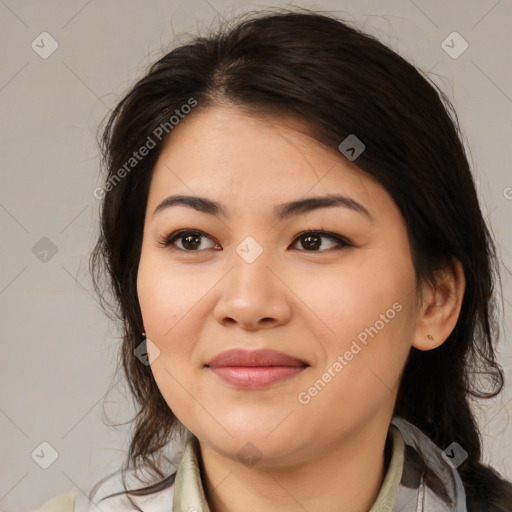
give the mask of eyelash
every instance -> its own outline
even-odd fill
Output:
[[[348,247],[354,247],[349,241],[342,237],[333,233],[322,230],[308,230],[300,233],[293,240],[292,245],[302,238],[308,235],[314,235],[326,238],[337,243],[339,245],[329,249],[308,251],[309,250],[302,250],[299,252],[322,253],[334,250],[341,250]],[[190,234],[211,239],[203,231],[188,229],[181,229],[162,239],[157,242],[159,246],[178,251],[190,253],[198,253],[205,250],[188,250],[179,248],[173,245],[176,240]]]

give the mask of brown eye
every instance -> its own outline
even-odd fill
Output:
[[[198,248],[200,246],[201,242],[201,235],[193,234],[188,234],[190,235],[185,235],[181,236],[180,240],[182,244],[183,247],[188,250],[194,250]]]
[[[322,252],[331,249],[340,249],[351,245],[338,236],[334,234],[323,231],[307,231],[309,232],[304,232],[297,236],[295,240],[301,242],[301,246],[308,252]],[[329,241],[334,242],[334,246],[321,249],[322,243],[322,239],[331,240]]]
[[[204,249],[199,249],[203,239],[211,240],[203,232],[188,230],[179,230],[168,237],[159,244],[168,247],[175,246],[176,249],[189,252],[197,252]],[[212,248],[214,247],[206,247],[205,249]]]

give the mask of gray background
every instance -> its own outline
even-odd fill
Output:
[[[47,2],[0,0],[0,30],[2,65],[0,69],[1,161],[0,223],[2,232],[0,279],[1,345],[0,438],[0,509],[4,511],[32,510],[53,496],[67,492],[88,492],[97,480],[119,467],[127,446],[129,426],[107,427],[105,413],[114,423],[128,420],[133,410],[126,388],[119,382],[107,393],[113,374],[119,340],[117,328],[104,317],[92,293],[86,262],[96,236],[98,203],[92,192],[99,184],[96,127],[139,75],[183,32],[193,32],[236,14],[267,5],[288,5],[206,0],[132,2],[88,0]],[[509,380],[512,376],[512,348],[510,338],[510,278],[512,243],[510,224],[512,209],[511,141],[512,77],[510,69],[512,4],[510,0],[453,1],[439,0],[349,0],[341,2],[296,2],[288,4],[332,10],[373,34],[434,78],[454,103],[469,147],[482,206],[498,240],[504,284],[506,314],[498,356]],[[504,394],[477,409],[482,427],[485,459],[512,480],[511,386],[509,381]],[[30,454],[46,441],[58,452],[58,459],[47,469],[40,468]],[[470,44],[458,58],[449,57],[440,44],[455,30]],[[56,52],[43,59],[30,45],[45,30],[59,43]],[[462,48],[455,40],[455,50]]]

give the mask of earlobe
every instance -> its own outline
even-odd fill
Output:
[[[411,346],[423,351],[435,349],[444,343],[455,327],[460,313],[466,284],[462,265],[458,259],[452,257],[452,263],[439,271],[436,280],[435,288],[430,286],[418,318],[415,334]]]

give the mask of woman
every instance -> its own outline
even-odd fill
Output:
[[[469,405],[470,397],[495,397],[503,387],[503,373],[495,360],[494,285],[498,273],[494,243],[482,215],[469,166],[447,98],[406,61],[378,41],[333,18],[316,13],[283,11],[249,17],[221,33],[197,38],[163,56],[133,88],[112,112],[103,134],[102,147],[107,174],[104,186],[94,192],[102,200],[101,235],[91,259],[97,289],[101,292],[101,276],[108,275],[124,328],[122,366],[140,407],[124,472],[102,480],[91,496],[101,510],[260,511],[512,511],[512,485],[482,463],[479,430]],[[170,469],[163,449],[181,432],[184,449],[177,472]],[[62,510],[92,510],[96,505],[67,494]],[[487,372],[494,387],[482,390],[473,378],[476,370]],[[45,506],[57,510],[59,499]]]

